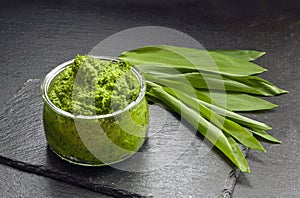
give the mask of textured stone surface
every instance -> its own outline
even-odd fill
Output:
[[[253,172],[249,174],[241,174],[236,186],[233,197],[241,197],[245,195],[248,197],[299,197],[300,193],[300,148],[299,144],[300,140],[300,124],[299,120],[300,116],[300,108],[299,104],[300,100],[300,91],[299,87],[300,81],[299,77],[297,78],[289,78],[286,88],[290,91],[289,95],[282,97],[285,99],[278,101],[280,107],[268,114],[267,120],[272,123],[273,129],[277,136],[282,141],[282,145],[270,145],[266,144],[264,145],[268,153],[262,153],[251,151],[248,154],[248,160]]]
[[[0,180],[0,197],[6,198],[21,197],[65,197],[88,198],[93,197],[102,198],[106,198],[111,197],[91,191],[61,182],[40,176],[20,171],[13,168],[1,165],[0,168],[1,175]]]
[[[62,162],[47,149],[42,132],[39,104],[34,102],[38,98],[38,92],[29,94],[27,98],[11,98],[15,94],[19,95],[26,89],[34,87],[38,89],[38,81],[32,81],[22,86],[29,79],[39,79],[55,66],[80,54],[89,52],[98,42],[119,31],[132,27],[148,25],[166,26],[180,30],[194,37],[207,49],[254,49],[264,51],[268,54],[256,61],[270,70],[262,76],[279,86],[289,90],[291,94],[268,99],[278,104],[280,107],[265,114],[257,114],[252,116],[273,126],[272,134],[283,141],[282,145],[265,145],[269,153],[250,152],[248,156],[252,173],[240,176],[233,197],[296,197],[299,193],[299,68],[299,31],[299,1],[263,1],[259,0],[249,1],[200,1],[192,0],[162,1],[142,1],[130,0],[104,1],[88,0],[83,3],[78,0],[51,1],[0,1],[0,107],[3,111],[1,116],[0,154],[34,164],[43,164],[43,166],[64,172],[70,172],[73,176],[86,178],[116,187],[123,187],[129,190],[162,196],[170,196],[197,197],[201,196],[208,197],[211,191],[211,197],[215,197],[224,187],[228,188],[224,195],[231,196],[235,179],[238,176],[234,173],[229,174],[231,167],[223,161],[224,157],[217,151],[210,152],[208,157],[204,159],[198,156],[201,139],[197,139],[189,150],[171,164],[153,172],[142,174],[118,171],[118,178],[110,176],[115,174],[115,170],[109,167],[92,169],[74,167]],[[37,176],[33,176],[42,179],[31,180],[32,175],[1,165],[1,188],[10,189],[2,191],[1,197],[28,197],[36,190],[36,197],[69,196],[63,192],[57,194],[47,185],[48,179]],[[153,137],[157,144],[165,144],[172,135],[171,129],[178,127],[178,120],[171,115],[163,134],[164,138],[157,140],[162,135],[154,132]],[[21,103],[15,101],[29,101],[26,108],[30,113],[24,111],[20,113],[20,109],[24,108]],[[54,180],[48,180],[56,186],[71,188]],[[15,175],[20,175],[25,179],[15,181]],[[174,44],[184,44],[174,38]],[[169,153],[177,152],[174,145]],[[26,113],[29,119],[25,119],[21,113]],[[189,134],[189,129],[185,129],[183,135]],[[30,133],[27,138],[22,132]],[[178,145],[185,145],[180,142],[174,142]],[[155,108],[157,113],[161,112],[159,108]],[[149,149],[150,142],[144,146]],[[22,87],[21,91],[17,92]]]
[[[149,138],[141,151],[149,154],[147,158],[138,160],[130,159],[120,164],[116,167],[109,167],[91,168],[75,166],[63,161],[53,154],[48,147],[44,135],[42,117],[42,102],[39,92],[40,80],[35,79],[27,81],[17,94],[10,100],[0,117],[1,129],[0,138],[1,144],[1,148],[0,152],[2,156],[28,164],[37,165],[36,167],[32,167],[20,164],[25,168],[15,166],[24,170],[28,169],[32,170],[41,166],[43,170],[31,171],[32,172],[57,179],[70,181],[77,180],[87,181],[87,189],[91,185],[88,181],[98,184],[104,188],[98,191],[114,195],[119,195],[116,191],[123,190],[143,196],[187,196],[191,195],[201,197],[207,195],[214,197],[221,195],[228,175],[232,168],[228,162],[216,149],[204,154],[212,146],[196,136],[193,131],[186,126],[182,125],[177,118],[163,109],[154,105],[150,105],[150,121]],[[65,175],[69,175],[73,178],[65,178]],[[111,193],[105,191],[105,187],[111,191]],[[137,168],[132,169],[133,165]],[[14,164],[10,162],[6,164]],[[125,167],[128,171],[124,171]],[[142,166],[142,169],[137,167]]]

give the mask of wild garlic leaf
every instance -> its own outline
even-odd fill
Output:
[[[201,133],[219,149],[238,167],[244,172],[249,172],[249,167],[247,162],[244,156],[239,155],[239,153],[235,150],[237,149],[234,145],[233,149],[227,138],[221,130],[208,121],[198,114],[198,112],[190,108],[183,103],[182,102],[166,92],[161,86],[154,84],[156,83],[149,82],[148,85],[151,86],[149,92],[156,96],[162,103],[170,108],[174,112],[179,114],[193,126],[197,131]]]
[[[253,130],[271,130],[272,128],[266,124],[250,118],[240,115],[236,113],[214,105],[203,101],[201,100],[196,100],[200,103],[206,106],[215,112],[233,121],[238,123],[243,126]]]
[[[271,83],[261,78],[253,76],[234,77],[216,74],[201,73],[193,72],[188,73],[180,74],[162,74],[156,73],[155,76],[161,78],[171,80],[176,80],[181,79],[188,80],[193,87],[199,89],[222,90],[233,92],[246,93],[267,96],[271,96],[286,93],[286,91],[281,89],[277,87]]]
[[[179,100],[180,100],[186,105],[198,112],[202,116],[209,121],[213,123],[219,128],[235,138],[241,143],[246,146],[253,149],[258,150],[264,151],[265,152],[264,148],[262,146],[256,138],[244,128],[238,124],[216,113],[207,107],[201,104],[197,99],[189,97],[189,96],[180,90],[178,89],[172,89],[168,87],[164,87],[164,91],[165,90],[174,97],[175,97]]]
[[[262,99],[258,98],[254,96],[236,92],[225,91],[221,92],[213,90],[206,90],[202,89],[200,90],[193,90],[197,98],[201,100],[232,111],[251,111],[266,110],[275,108],[277,105]],[[194,82],[185,77],[185,75],[174,75],[175,77],[166,78],[161,75],[153,75],[145,73],[144,75],[147,80],[158,83],[158,84],[175,88],[179,88],[182,90],[190,90],[194,86]],[[216,85],[219,86],[225,86],[223,85]],[[198,87],[196,84],[196,88]]]
[[[275,138],[267,133],[263,130],[255,129],[251,130],[248,130],[251,132],[255,135],[260,137],[268,141],[281,144],[281,141]]]
[[[156,46],[149,46],[143,47],[122,53],[119,57],[121,59],[126,60],[133,64],[139,68],[141,65],[146,64],[150,67],[151,63],[156,66],[156,64],[172,66],[175,68],[182,67],[195,69],[204,72],[214,73],[227,75],[240,76],[246,76],[261,73],[267,70],[251,62],[242,59],[229,56],[218,53],[208,53],[207,51],[181,47],[164,45],[158,45]]]
[[[177,74],[193,72],[198,72],[198,70],[194,67],[179,66],[179,65],[175,67],[175,66],[166,65],[161,63],[142,63],[144,64],[136,65],[134,66],[138,68],[138,70],[144,74],[144,73],[157,75],[168,74]]]
[[[265,54],[265,52],[258,51],[252,50],[209,50],[209,52],[222,54],[224,55],[231,56],[233,57],[242,59],[248,61],[252,61],[257,59]]]
[[[242,172],[248,172],[249,174],[250,170],[248,163],[241,150],[240,147],[232,137],[228,136],[227,139],[229,143],[230,144],[235,156],[235,159],[237,159],[239,164],[240,164],[240,167],[239,167]]]
[[[208,51],[175,46],[161,45],[155,46],[147,46],[122,53],[118,58],[128,61],[140,70],[145,78],[147,83],[147,97],[149,101],[160,102],[169,110],[179,114],[218,148],[239,168],[244,172],[250,172],[248,164],[239,146],[238,142],[250,148],[265,151],[259,141],[263,139],[273,143],[282,143],[264,131],[272,128],[266,124],[235,113],[238,111],[244,112],[273,109],[276,105],[257,97],[257,95],[266,96],[272,96],[289,92],[277,87],[268,81],[253,75],[267,71],[264,68],[251,62],[265,54],[264,52],[249,50],[208,50]]]
[[[212,98],[215,102],[219,104],[223,104],[223,107],[229,110],[234,111],[245,112],[250,111],[254,111],[269,110],[274,108],[278,106],[277,105],[260,98],[242,93],[232,92],[214,92],[207,90],[201,90],[200,92],[208,97]]]
[[[256,92],[252,94],[256,94],[266,96],[273,96],[281,94],[288,93],[288,91],[278,88],[278,87],[266,80],[256,76],[245,76],[241,77],[231,76],[226,76],[225,78],[233,80],[249,87],[255,88]],[[243,92],[242,89],[241,92]]]

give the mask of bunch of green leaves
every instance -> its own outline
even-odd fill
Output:
[[[267,110],[277,107],[276,105],[256,96],[272,96],[288,92],[277,87],[271,83],[255,75],[267,70],[251,61],[255,60],[266,53],[250,50],[201,50],[174,46],[162,45],[156,46],[147,46],[124,52],[118,57],[136,66],[141,71],[147,82],[147,99],[153,101],[162,103],[167,109],[180,115],[219,149],[243,172],[250,172],[248,164],[240,148],[239,143],[249,148],[266,152],[259,140],[265,140],[272,143],[280,143],[280,141],[265,132],[271,129],[271,127],[263,123],[241,115],[235,112],[241,112]]]

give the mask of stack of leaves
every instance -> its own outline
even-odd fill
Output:
[[[279,143],[281,142],[264,131],[272,129],[271,127],[263,123],[238,114],[235,112],[242,112],[266,110],[276,107],[276,105],[256,96],[272,96],[288,92],[279,88],[267,81],[255,75],[263,72],[267,70],[250,61],[252,61],[262,56],[264,52],[253,51],[249,50],[221,50],[209,51],[173,46],[159,45],[157,46],[147,46],[122,53],[118,58],[125,60],[134,65],[141,71],[147,82],[147,99],[153,101],[162,103],[167,109],[180,115],[219,149],[243,172],[250,172],[248,164],[240,148],[239,143],[249,148],[266,152],[259,140],[266,140],[273,143]]]

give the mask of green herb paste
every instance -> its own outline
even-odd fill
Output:
[[[128,110],[116,115],[112,117],[93,119],[87,119],[67,116],[58,113],[45,103],[44,108],[44,124],[46,137],[51,149],[61,157],[72,162],[87,165],[98,165],[109,164],[117,162],[127,158],[136,152],[144,143],[148,126],[148,104],[145,98]],[[130,65],[126,62],[122,61],[114,61],[102,60],[89,56],[77,56],[73,63],[68,66],[54,78],[48,89],[48,94],[49,98],[54,105],[63,110],[75,115],[91,116],[109,114],[123,109],[138,98],[140,91],[140,84]]]
[[[73,63],[62,72],[53,83],[53,87],[48,94],[50,99],[56,106],[65,111],[78,115],[98,115],[111,113],[114,111],[120,110],[124,108],[138,97],[140,88],[139,86],[139,82],[131,71],[131,66],[127,63],[123,61],[116,62],[97,59],[90,56],[80,56],[78,55]]]

